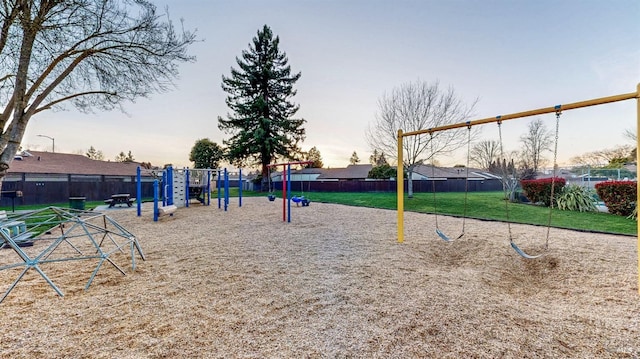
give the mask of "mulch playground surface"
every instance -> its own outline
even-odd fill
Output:
[[[509,245],[506,223],[466,220],[464,237],[449,244],[435,235],[433,215],[405,213],[405,243],[396,243],[396,213],[392,211],[312,202],[309,207],[292,207],[292,223],[283,223],[281,202],[258,198],[245,198],[240,209],[233,198],[228,211],[197,205],[179,209],[173,216],[153,223],[150,206],[138,218],[133,210],[108,211],[109,215],[138,237],[147,261],[137,260],[137,270],[131,271],[130,251],[115,254],[110,258],[127,271],[125,276],[106,262],[87,291],[83,289],[96,265],[95,261],[48,263],[41,268],[66,295],[60,298],[34,270],[30,270],[0,306],[0,356],[8,358],[308,358],[459,358],[463,357],[486,358],[640,358],[640,296],[638,292],[637,238],[552,229],[547,252],[540,258],[531,261],[518,256]],[[512,224],[513,236],[524,250],[539,253],[545,241],[546,228]],[[461,232],[462,219],[438,216],[439,227],[452,237]],[[3,293],[18,275],[15,270],[0,271],[0,289]],[[0,265],[17,260],[12,250],[0,250]]]

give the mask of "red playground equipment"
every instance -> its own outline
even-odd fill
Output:
[[[310,164],[314,161],[295,161],[297,162],[292,162],[273,164],[268,165],[268,167],[276,167],[283,166],[282,186],[283,208],[283,221],[291,222],[291,201],[293,200],[297,203],[303,200],[298,197],[294,199],[290,197],[291,187],[290,181],[291,175],[291,165],[299,165]]]

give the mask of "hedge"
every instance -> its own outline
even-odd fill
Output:
[[[637,183],[633,181],[607,181],[596,184],[595,188],[598,195],[602,200],[608,209],[609,213],[624,216],[628,216],[632,214],[634,210],[637,197]]]
[[[554,199],[560,194],[562,189],[566,185],[566,181],[564,178],[556,177],[554,178],[549,178],[529,180],[521,180],[520,184],[523,190],[524,194],[530,202],[535,203],[543,202],[545,206],[550,206],[552,202],[551,199],[551,191],[552,183],[554,183]]]

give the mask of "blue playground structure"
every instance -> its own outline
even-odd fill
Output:
[[[193,199],[204,205],[209,206],[211,202],[212,180],[216,176],[216,183],[218,202],[218,208],[222,209],[222,190],[224,190],[224,210],[227,211],[229,203],[229,173],[227,169],[192,169],[186,168],[178,170],[169,165],[162,173],[162,180],[154,180],[154,221],[158,221],[159,218],[167,215],[172,216],[175,211],[180,207],[189,207]],[[137,204],[137,215],[141,216],[142,207],[141,188],[141,170],[139,167],[137,172],[138,180],[138,188],[136,200]],[[242,207],[242,186],[239,186],[239,207]],[[239,178],[240,184],[242,179],[242,171],[240,168],[239,173]]]

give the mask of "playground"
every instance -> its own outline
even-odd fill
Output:
[[[226,213],[215,206],[189,206],[154,223],[151,206],[145,206],[141,218],[129,209],[108,213],[137,237],[147,258],[124,276],[110,265],[100,269],[87,292],[83,288],[91,272],[75,270],[72,262],[54,263],[46,271],[65,291],[65,297],[59,297],[36,272],[30,271],[1,305],[0,353],[11,358],[34,357],[151,358],[176,357],[398,357],[503,357],[633,358],[640,356],[640,299],[637,286],[636,238],[551,229],[548,252],[536,260],[524,259],[510,248],[506,223],[468,220],[463,238],[447,243],[436,236],[433,215],[405,212],[404,217],[404,244],[397,243],[396,211],[318,203],[293,209],[292,223],[283,223],[280,204],[263,198],[246,198],[241,209],[233,204]],[[511,225],[521,247],[535,251],[544,243],[545,227]],[[460,218],[438,216],[439,227],[448,234],[460,231]],[[5,271],[0,273],[0,283],[10,283]]]

